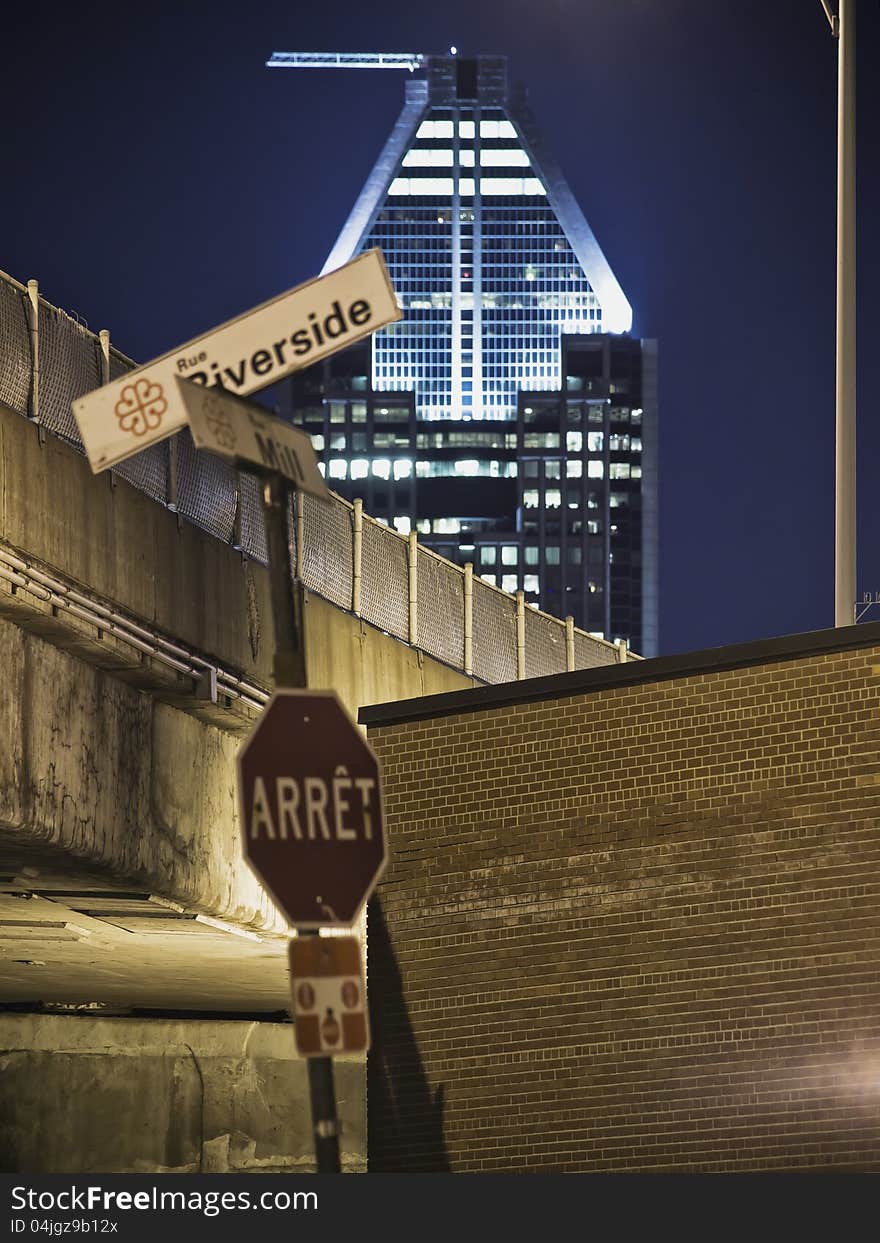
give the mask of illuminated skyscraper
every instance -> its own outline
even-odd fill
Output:
[[[505,58],[408,57],[420,75],[407,80],[404,107],[323,269],[332,270],[373,245],[382,248],[405,318],[375,334],[371,346],[356,347],[299,380],[295,402],[300,418],[320,440],[328,482],[345,496],[362,496],[368,511],[405,531],[415,525],[423,542],[507,590],[525,590],[526,600],[608,638],[624,638],[646,656],[656,651],[656,345],[630,337],[632,311],[579,207],[537,129],[523,90],[509,91]],[[347,63],[371,68],[380,58],[350,57]]]

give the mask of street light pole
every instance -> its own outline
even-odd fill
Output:
[[[838,105],[836,371],[835,403],[836,408],[835,535],[835,627],[854,624],[856,601],[856,248],[855,236],[856,214],[855,172],[856,164],[855,131],[855,12],[857,0],[839,0],[837,17],[832,14],[828,0],[821,0],[833,34],[838,40]]]

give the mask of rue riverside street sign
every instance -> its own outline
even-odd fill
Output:
[[[380,250],[373,248],[339,269],[294,288],[73,402],[72,406],[92,470],[98,472],[173,434],[188,422],[176,378],[188,379],[205,386],[219,386],[244,397],[369,335],[381,327],[402,317]]]
[[[373,890],[387,859],[379,768],[371,748],[333,691],[280,689],[275,692],[238,756],[240,813],[245,858],[290,923],[301,930],[323,926],[351,926]]]

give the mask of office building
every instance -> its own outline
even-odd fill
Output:
[[[297,378],[292,392],[296,416],[317,439],[329,485],[346,497],[362,496],[366,509],[404,533],[415,527],[424,543],[507,591],[523,590],[527,601],[609,639],[625,639],[646,656],[657,651],[657,422],[656,343],[631,337],[632,311],[557,164],[543,142],[522,89],[509,90],[505,58],[413,57],[417,71],[406,83],[404,107],[324,266],[329,272],[369,247],[380,246],[405,313],[403,319]]]

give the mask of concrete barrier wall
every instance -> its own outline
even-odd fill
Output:
[[[196,1172],[258,1173],[313,1172],[314,1162],[306,1063],[294,1056],[292,1028],[282,1024],[121,1019],[0,1014],[0,1170],[19,1173]],[[337,1057],[335,1065],[343,1170],[354,1173],[365,1168],[365,1121],[362,1061]]]

